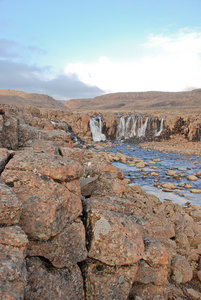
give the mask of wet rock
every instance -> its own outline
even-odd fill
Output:
[[[171,189],[176,189],[176,188],[174,184],[175,183],[168,182],[166,182],[162,184],[162,186],[163,188],[173,190]]]
[[[188,180],[193,181],[197,181],[198,179],[198,177],[194,175],[190,175],[186,177]]]
[[[76,265],[72,267],[68,268],[57,269],[53,267],[48,261],[42,260],[36,257],[31,258],[27,258],[28,282],[25,291],[25,299],[59,299],[80,300],[84,300],[84,295],[83,282],[80,270],[78,266]]]
[[[114,300],[112,299],[119,300],[128,299],[129,292],[135,279],[138,268],[137,265],[130,266],[126,266],[118,267],[108,266],[98,261],[93,260],[89,258],[82,266],[82,271],[85,279],[86,293],[86,299],[91,300]]]
[[[22,209],[22,205],[21,202],[14,192],[12,188],[8,187],[5,183],[1,182],[0,183],[0,225],[10,225],[15,224],[19,222]]]
[[[65,228],[64,228],[62,232],[49,240],[45,242],[30,241],[28,247],[28,255],[33,256],[40,256],[44,257],[50,261],[54,267],[61,268],[66,267],[70,267],[83,260],[87,258],[87,251],[85,245],[85,230],[82,222],[78,220],[80,222],[70,224]]]
[[[189,282],[192,278],[193,276],[193,272],[189,263],[184,256],[178,255],[172,260],[172,271],[173,273],[172,278],[177,284]]]
[[[192,185],[188,183],[185,183],[184,186],[185,189],[191,189],[192,187]]]
[[[151,172],[151,176],[159,176],[159,173],[155,172]]]
[[[144,251],[144,245],[140,231],[139,225],[132,221],[127,217],[115,212],[94,209],[92,210],[88,209],[86,213],[86,231],[88,243],[88,249],[89,251],[88,256],[95,259],[112,266],[117,265],[128,265],[133,264],[140,260],[143,255]]]
[[[26,266],[25,264],[26,248],[28,241],[26,236],[19,226],[15,226],[11,227],[6,227],[0,228],[0,259],[1,263],[0,270],[0,293],[1,299],[24,299],[24,290],[26,283],[27,279]]]
[[[136,163],[136,168],[142,169],[143,168],[146,166],[145,162],[138,162],[140,163]]]
[[[199,189],[191,189],[190,192],[196,194],[200,194],[201,192],[201,190]]]
[[[168,170],[167,175],[168,176],[176,176],[178,174],[173,170]]]

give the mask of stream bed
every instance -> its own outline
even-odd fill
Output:
[[[168,154],[149,149],[143,149],[139,148],[135,145],[120,142],[111,148],[104,148],[108,151],[115,153],[119,152],[127,156],[134,157],[141,159],[148,164],[148,165],[141,169],[137,168],[134,166],[129,166],[121,162],[114,162],[111,164],[121,169],[125,173],[125,177],[130,180],[130,185],[138,184],[149,194],[154,194],[162,201],[170,200],[173,202],[184,205],[188,202],[197,205],[201,205],[201,194],[190,193],[190,190],[195,189],[201,189],[201,175],[198,176],[198,180],[194,181],[190,181],[185,177],[201,172],[201,157],[186,155],[180,155],[173,153],[168,153]],[[163,191],[161,185],[166,182],[174,183],[176,188],[171,192]],[[167,175],[169,169],[176,171],[177,178]],[[192,188],[187,189],[182,186],[186,184],[191,184]],[[149,163],[152,159],[157,160],[153,166]],[[159,176],[152,176],[151,172],[157,172]]]

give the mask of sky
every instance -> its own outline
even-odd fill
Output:
[[[187,91],[201,87],[201,0],[62,0],[0,0],[0,89],[10,89],[36,93],[47,94],[59,100],[68,100],[74,98],[92,98],[106,93],[125,92],[160,91]]]

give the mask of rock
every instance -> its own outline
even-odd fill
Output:
[[[172,170],[168,170],[167,175],[168,176],[177,176],[177,173],[176,172]]]
[[[197,181],[198,179],[198,177],[194,175],[190,175],[186,177],[188,180],[193,181]]]
[[[165,246],[158,241],[157,239],[150,237],[144,237],[143,240],[144,240],[145,250],[143,256],[143,260],[144,260],[151,266],[168,265],[169,261],[168,260],[168,253],[166,250]]]
[[[93,259],[88,259],[82,266],[82,271],[84,275],[85,280],[86,294],[86,299],[93,300],[91,299],[98,300],[114,300],[112,299],[119,300],[124,300],[128,299],[129,292],[135,279],[137,270],[138,269],[137,265],[130,266],[126,266],[118,267],[108,266],[104,264],[99,261],[91,260]]]
[[[17,119],[11,116],[3,114],[3,124],[1,136],[1,142],[3,147],[14,150],[18,148],[18,137],[19,123],[19,119]]]
[[[191,288],[187,289],[186,290],[186,291],[188,295],[189,296],[190,296],[192,300],[197,300],[201,299],[201,293]]]
[[[5,183],[1,182],[0,183],[0,225],[10,225],[15,224],[19,222],[22,209],[22,205],[21,202],[14,192],[12,188],[8,187]]]
[[[4,115],[5,113],[5,112],[0,106],[0,115]]]
[[[138,162],[140,163],[136,163],[136,168],[140,168],[141,169],[145,167],[146,166],[145,162]]]
[[[79,148],[72,148],[74,149],[67,147],[60,147],[60,151],[61,151],[63,157],[69,159],[73,159],[71,160],[77,161],[82,164],[84,157],[84,150]]]
[[[159,173],[155,172],[151,172],[151,176],[159,176]]]
[[[175,237],[175,230],[173,225],[172,224],[172,223],[162,216],[154,215],[147,214],[145,217],[146,220],[149,221],[150,224],[152,229],[152,236],[156,238],[170,238]]]
[[[191,189],[192,187],[192,185],[188,183],[185,183],[184,186],[185,189]]]
[[[174,184],[175,183],[168,182],[166,182],[162,184],[162,186],[163,188],[173,190],[171,189],[176,189],[176,188]]]
[[[24,289],[26,284],[27,278],[25,259],[26,253],[26,248],[28,241],[26,236],[19,226],[15,226],[11,227],[6,227],[0,228],[0,259],[1,263],[0,270],[0,293],[1,299],[24,299]]]
[[[138,267],[139,267],[135,281],[140,283],[147,284],[152,283],[156,285],[163,285],[167,282],[168,274],[168,270],[167,265],[163,265],[151,266],[143,260],[140,260],[138,263]]]
[[[13,156],[13,153],[4,148],[0,148],[0,174],[1,174],[10,158]]]
[[[57,269],[52,266],[48,261],[44,261],[37,257],[27,258],[28,282],[25,291],[25,299],[57,299],[80,300],[84,300],[84,295],[83,282],[80,270],[78,266],[76,265],[72,267],[68,268]]]
[[[199,189],[191,189],[190,192],[196,194],[200,194],[201,192],[201,190]]]
[[[168,298],[166,297],[165,296],[165,291],[163,286],[157,286],[153,284],[144,284],[134,283],[132,288],[130,292],[129,299],[133,299],[138,300],[136,299],[143,300],[165,300]],[[137,298],[138,297],[140,298]]]
[[[28,247],[28,256],[40,256],[44,257],[50,261],[54,267],[61,268],[66,267],[70,267],[77,264],[77,262],[83,261],[87,256],[87,251],[85,245],[85,230],[83,225],[81,221],[78,223],[74,223],[70,224],[65,228],[64,228],[62,232],[49,240],[45,242],[30,241]]]
[[[172,263],[172,271],[173,273],[172,278],[177,284],[189,282],[192,278],[193,276],[193,272],[189,263],[184,256],[178,255],[177,256],[173,258]]]
[[[72,193],[78,196],[79,197],[81,197],[81,191],[80,180],[78,179],[77,179],[63,183],[68,190]]]
[[[90,196],[95,188],[98,182],[98,176],[96,176],[94,177],[80,178],[81,192],[82,195],[86,197]]]
[[[133,222],[127,217],[115,212],[94,209],[92,210],[89,209],[85,212],[86,216],[86,231],[88,243],[88,249],[89,251],[88,256],[95,259],[112,266],[128,265],[133,264],[140,260],[143,255],[144,251],[144,245],[140,231],[139,226],[134,222]]]

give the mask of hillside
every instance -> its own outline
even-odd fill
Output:
[[[169,110],[188,109],[190,108],[196,110],[196,109],[201,110],[201,89],[197,89],[189,92],[142,92],[120,93],[116,93],[103,95],[92,99],[73,99],[64,103],[67,107],[71,109],[86,110],[106,110],[125,111],[132,110],[151,110],[149,111],[158,110]]]
[[[9,90],[8,89],[4,90],[2,90],[4,89],[0,90],[0,103],[10,105],[20,106],[27,107],[47,108],[58,109],[67,109],[67,107],[62,103],[47,95],[42,94],[30,93],[26,93],[21,91]]]

